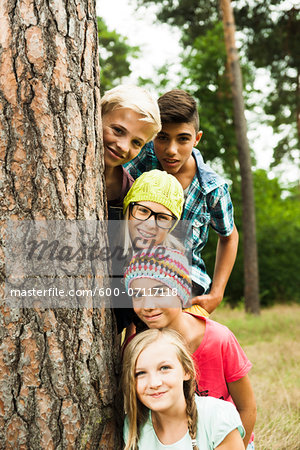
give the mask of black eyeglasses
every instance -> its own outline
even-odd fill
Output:
[[[130,205],[130,213],[136,220],[144,221],[148,220],[152,216],[154,216],[156,224],[159,228],[166,229],[171,229],[174,225],[174,224],[177,219],[175,216],[165,213],[155,212],[149,208],[142,205],[138,203],[132,202]]]

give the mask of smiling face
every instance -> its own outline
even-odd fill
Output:
[[[203,132],[196,133],[193,123],[166,123],[168,124],[163,124],[162,129],[157,135],[154,140],[154,145],[155,153],[163,169],[167,172],[174,175],[178,173],[184,172],[195,164],[192,155],[192,149],[197,145],[201,138]]]
[[[164,242],[169,230],[158,227],[156,223],[155,218],[153,215],[148,219],[144,221],[137,220],[129,214],[128,226],[130,237],[134,247],[137,249],[141,249],[149,247],[151,245],[159,245]],[[172,215],[171,211],[163,205],[154,202],[146,201],[139,201],[138,204],[145,207],[150,208],[153,212],[165,214]]]
[[[145,406],[154,412],[159,412],[178,411],[183,409],[186,404],[183,388],[183,381],[190,379],[189,375],[185,373],[176,353],[176,347],[166,340],[163,337],[150,344],[142,351],[137,359],[135,368],[136,388],[137,397]]]
[[[130,286],[134,311],[142,321],[146,324],[148,328],[163,328],[167,327],[177,329],[182,313],[182,304],[180,298],[176,295],[176,289],[173,290],[165,284],[160,281],[159,278],[155,279],[147,278],[137,278],[132,280]]]
[[[141,120],[144,116],[128,108],[118,108],[107,113],[102,117],[104,152],[104,158],[106,167],[111,167],[111,168],[122,165],[130,161],[135,157],[150,138],[153,133],[153,125],[152,125]]]

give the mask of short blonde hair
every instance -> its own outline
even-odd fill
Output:
[[[111,89],[105,93],[101,100],[102,116],[116,109],[123,108],[128,108],[144,116],[144,117],[140,120],[153,125],[153,133],[149,140],[152,140],[161,129],[161,124],[159,108],[157,102],[149,91],[141,87],[133,85],[127,85],[123,84]]]
[[[138,449],[138,441],[140,429],[146,421],[148,416],[148,408],[141,403],[137,397],[136,390],[136,381],[135,372],[137,359],[143,350],[153,343],[162,339],[175,347],[177,357],[185,373],[189,375],[189,379],[183,382],[183,390],[187,406],[188,428],[192,439],[196,439],[197,427],[197,411],[194,398],[196,385],[196,373],[192,357],[182,336],[178,334],[175,330],[165,328],[163,329],[150,329],[135,336],[125,349],[124,354],[122,370],[122,378],[121,382],[123,390],[125,411],[128,417],[129,431],[128,439],[125,443],[125,450],[134,449]]]

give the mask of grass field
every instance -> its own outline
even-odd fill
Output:
[[[211,318],[228,326],[234,333],[253,365],[250,376],[256,397],[258,412],[255,428],[255,450],[300,450],[300,305],[278,305],[269,309],[263,309],[260,316],[251,316],[240,310],[232,310],[227,307],[220,307],[212,314]]]

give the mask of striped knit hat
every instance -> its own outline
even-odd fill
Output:
[[[174,249],[160,246],[150,248],[141,250],[134,255],[129,263],[124,275],[126,292],[129,294],[129,289],[132,281],[137,278],[148,278],[157,280],[166,285],[171,289],[175,289],[177,294],[181,301],[184,308],[188,306],[188,301],[190,297],[192,285],[189,270],[188,260],[182,252]]]

